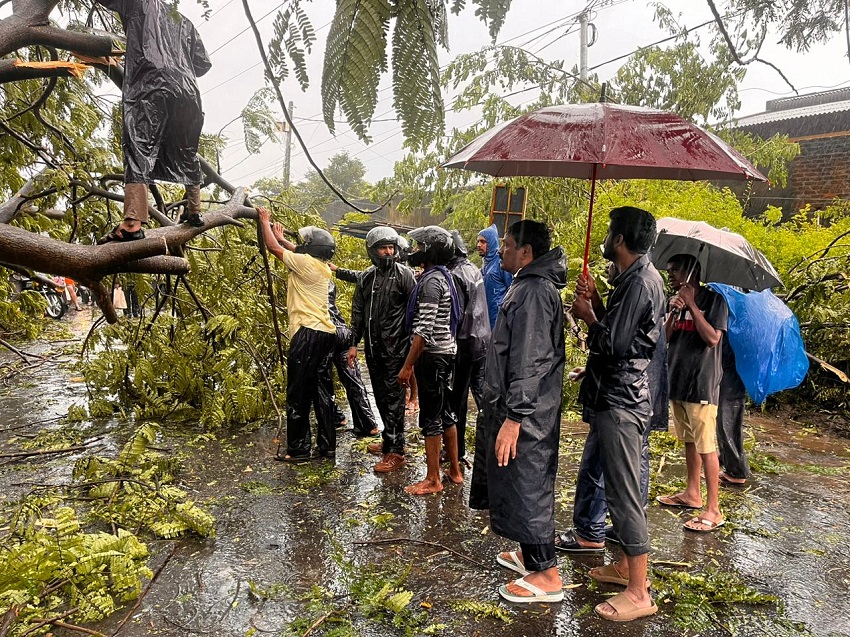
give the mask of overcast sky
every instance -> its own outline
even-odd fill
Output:
[[[195,22],[213,62],[212,70],[199,80],[205,113],[205,132],[215,133],[223,128],[230,141],[222,156],[222,173],[234,184],[247,186],[261,177],[282,174],[283,148],[279,143],[267,143],[260,154],[249,156],[244,144],[240,122],[227,123],[237,117],[251,95],[263,85],[262,64],[240,0],[210,0],[211,17],[204,22],[200,8],[190,0],[183,1],[180,8]],[[403,155],[401,127],[392,109],[390,77],[383,77],[375,119],[371,130],[373,141],[369,146],[361,143],[345,124],[337,124],[336,136],[330,134],[321,117],[320,80],[325,41],[336,3],[332,0],[302,2],[318,35],[308,62],[311,85],[304,93],[291,76],[283,86],[284,98],[294,101],[295,122],[316,162],[323,167],[335,153],[345,150],[365,163],[369,182],[392,174],[393,163]],[[521,46],[547,59],[566,59],[568,69],[579,60],[579,34],[574,17],[589,0],[514,0],[498,41]],[[606,0],[593,17],[599,38],[589,50],[589,64],[591,68],[668,36],[652,22],[653,10],[645,0]],[[761,55],[780,67],[802,94],[850,84],[850,69],[843,37],[837,37],[807,54],[790,53],[777,44],[766,43]],[[751,65],[741,88],[742,116],[763,111],[765,100],[792,93],[776,72],[763,65]],[[474,5],[467,1],[467,9],[459,16],[452,16],[449,23],[450,51],[439,50],[441,63],[449,62],[454,56],[476,50],[490,43],[487,27],[474,16]],[[683,14],[680,23],[691,28],[712,18],[704,0],[670,0],[666,3],[674,12]],[[281,5],[280,0],[250,0],[250,6],[266,43],[270,38],[273,19]],[[292,181],[301,179],[310,166],[297,142],[292,151]],[[475,113],[447,113],[448,128],[468,126],[476,120]],[[602,82],[613,76],[624,59],[596,68]],[[533,99],[533,92],[512,97],[512,103],[519,104]],[[702,28],[703,41],[710,39],[709,28]]]

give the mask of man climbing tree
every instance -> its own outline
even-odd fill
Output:
[[[202,175],[197,153],[203,122],[200,94],[195,78],[204,75],[212,66],[198,34],[191,22],[179,13],[172,13],[158,0],[98,0],[101,5],[117,12],[122,20],[126,36],[125,75],[122,91],[123,125],[122,145],[124,157],[125,185],[124,220],[112,231],[100,239],[98,243],[144,239],[142,225],[148,221],[147,186],[156,179],[185,184],[187,204],[180,221],[199,227],[203,224],[200,214],[200,187]]]

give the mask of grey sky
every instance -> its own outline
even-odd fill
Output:
[[[206,22],[200,16],[200,8],[188,0],[180,7],[196,24],[214,64],[211,71],[200,80],[206,118],[204,130],[212,134],[223,128],[230,141],[222,156],[222,172],[231,182],[247,186],[262,177],[282,174],[283,148],[279,143],[267,143],[258,155],[249,156],[244,146],[240,121],[225,125],[237,116],[251,95],[263,85],[262,68],[254,39],[243,11],[242,0],[211,0],[212,17]],[[325,40],[336,3],[332,0],[318,0],[303,3],[319,36],[308,61],[311,86],[304,94],[291,76],[283,85],[285,99],[294,101],[296,123],[316,162],[323,167],[335,153],[345,150],[362,161],[367,168],[367,179],[373,182],[392,173],[393,163],[403,155],[401,128],[392,109],[390,77],[383,77],[375,120],[372,129],[373,144],[363,145],[344,123],[337,124],[336,136],[331,135],[321,118],[320,82]],[[578,63],[579,35],[572,18],[587,4],[587,0],[514,0],[499,41],[523,46],[545,58],[564,58],[569,66]],[[645,0],[607,0],[592,19],[598,30],[598,40],[589,50],[590,68],[667,36],[652,21],[653,9]],[[796,54],[770,42],[762,49],[762,56],[780,67],[802,94],[850,83],[850,71],[843,37],[835,37],[829,44],[815,47],[809,54]],[[762,65],[751,65],[741,88],[742,108],[739,116],[763,111],[765,100],[792,93],[774,70]],[[441,63],[489,44],[488,28],[473,15],[474,7],[469,7],[459,16],[452,16],[449,24],[450,52],[441,51]],[[693,27],[712,18],[705,0],[671,0],[665,4],[682,15],[681,24]],[[265,42],[269,41],[273,20],[281,0],[249,0]],[[292,180],[298,181],[310,166],[297,143],[292,154]],[[477,120],[475,112],[447,113],[448,128],[467,126]],[[611,77],[624,60],[598,67],[597,71],[603,81]],[[532,99],[533,92],[511,98],[516,105]],[[703,28],[703,40],[709,39],[709,28]]]

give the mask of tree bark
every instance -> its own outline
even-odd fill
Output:
[[[13,14],[0,21],[0,56],[5,56],[20,48],[37,45],[49,46],[64,50],[78,52],[91,57],[108,56],[112,50],[112,39],[108,37],[66,30],[52,25],[49,18],[50,14],[57,4],[57,0],[12,0]]]

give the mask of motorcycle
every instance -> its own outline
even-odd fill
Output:
[[[20,290],[32,290],[42,295],[47,302],[46,316],[57,320],[63,317],[69,307],[64,296],[64,288],[60,288],[62,291],[47,286],[39,281],[35,280],[19,275],[16,282]]]

